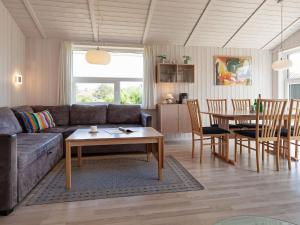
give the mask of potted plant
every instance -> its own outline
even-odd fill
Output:
[[[188,64],[191,59],[191,57],[189,56],[185,56],[187,55],[183,56],[184,62],[184,64]]]
[[[160,63],[164,64],[166,59],[166,55],[158,55],[160,56],[156,56],[160,59]]]

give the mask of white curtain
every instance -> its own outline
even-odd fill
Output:
[[[60,105],[71,104],[72,94],[72,43],[68,41],[63,41],[61,44],[59,61],[59,65],[58,94],[58,102]]]
[[[155,109],[155,97],[156,93],[155,88],[155,63],[156,58],[152,46],[145,46],[144,49],[144,84],[143,103],[143,108],[146,109]]]

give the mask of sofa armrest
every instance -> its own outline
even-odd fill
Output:
[[[144,112],[141,112],[141,122],[144,127],[151,127],[152,125],[152,115],[148,114]]]
[[[0,214],[5,215],[9,214],[17,203],[17,139],[16,135],[0,134],[0,188]]]

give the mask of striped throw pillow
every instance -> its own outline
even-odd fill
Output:
[[[20,114],[23,121],[25,125],[26,129],[27,132],[30,133],[38,133],[38,132],[46,129],[49,128],[55,127],[55,124],[51,115],[49,111],[45,110],[46,111],[38,112],[39,113],[21,112]]]
[[[39,126],[39,131],[46,130],[44,129],[55,127],[55,124],[52,116],[48,110],[44,110],[44,111],[36,113],[34,113],[35,116],[38,122]]]

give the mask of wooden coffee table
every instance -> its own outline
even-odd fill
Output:
[[[106,128],[101,129],[96,133],[90,133],[88,129],[78,129],[71,135],[66,139],[66,187],[69,191],[71,188],[71,147],[77,147],[77,164],[80,168],[81,164],[82,147],[85,146],[110,145],[127,144],[147,144],[147,160],[150,161],[151,151],[158,162],[158,179],[161,180],[163,176],[164,156],[164,139],[163,135],[151,127],[132,127],[128,129],[135,131],[132,133],[115,133],[116,129]],[[157,144],[157,148],[152,148],[152,144]]]

